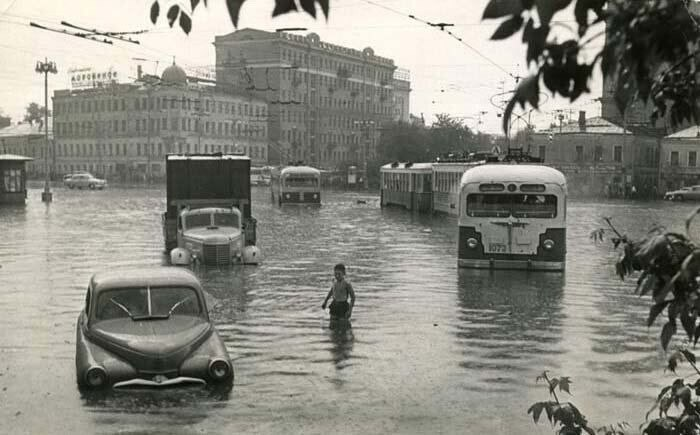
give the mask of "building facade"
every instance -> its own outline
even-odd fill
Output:
[[[22,164],[28,178],[35,178],[44,177],[47,167],[52,175],[53,164],[54,162],[52,121],[53,117],[49,115],[48,120],[49,127],[48,132],[49,146],[46,145],[46,132],[43,121],[31,123],[27,122],[0,128],[0,154],[14,154],[29,157],[26,162]],[[48,159],[45,158],[48,152]]]
[[[395,78],[396,67],[391,59],[377,56],[369,46],[361,51],[324,42],[314,33],[303,36],[285,32],[268,32],[252,29],[244,29],[215,38],[217,83],[266,99],[269,105],[270,164],[301,161],[324,168],[342,168],[348,165],[360,165],[375,156],[381,127],[397,117],[408,119],[410,83],[407,71]]]
[[[533,156],[543,158],[545,163],[558,169],[567,177],[570,193],[576,196],[593,196],[628,197],[634,195],[648,197],[652,197],[658,188],[660,138],[626,129],[600,117],[586,119],[583,111],[578,121],[531,134],[530,139],[530,151]]]
[[[238,95],[216,86],[199,83],[189,83],[185,71],[173,64],[164,70],[161,76],[142,76],[132,83],[115,83],[88,89],[55,91],[53,98],[55,144],[54,171],[61,174],[82,170],[113,180],[128,181],[157,180],[165,177],[165,155],[169,153],[183,153],[242,152],[251,157],[252,164],[264,164],[268,157],[267,126],[257,121],[268,116],[267,102],[250,95]]]
[[[700,163],[697,158],[700,153],[700,126],[693,126],[665,137],[662,141],[661,177],[660,188],[661,194],[665,191],[674,190],[681,187],[700,184]]]

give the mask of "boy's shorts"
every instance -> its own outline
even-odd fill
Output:
[[[331,315],[337,317],[345,317],[349,309],[349,303],[346,301],[332,301],[329,307]]]

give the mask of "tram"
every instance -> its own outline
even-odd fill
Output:
[[[565,176],[554,168],[536,164],[495,163],[478,166],[466,171],[462,178],[459,201],[459,216],[458,263],[459,267],[501,269],[521,269],[562,271],[565,267],[566,241],[566,214],[567,186]]]
[[[404,163],[395,162],[380,167],[381,199],[381,206],[395,205],[400,206],[412,211],[425,212],[430,212],[432,204],[432,163],[414,163],[408,162]]]
[[[460,191],[461,181],[463,174],[468,170],[474,167],[485,163],[485,160],[477,161],[451,161],[437,160],[432,166],[433,189],[432,206],[433,213],[442,213],[458,217],[459,211],[458,207]]]
[[[273,202],[276,201],[279,205],[286,204],[321,204],[321,173],[319,170],[309,166],[288,166],[281,169],[276,169],[272,171],[271,178],[271,195]]]

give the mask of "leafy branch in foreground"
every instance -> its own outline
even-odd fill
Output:
[[[614,99],[622,114],[634,100],[653,103],[652,121],[669,113],[671,124],[677,126],[687,120],[700,121],[700,89],[697,85],[695,73],[700,67],[698,48],[700,37],[699,17],[694,13],[690,0],[491,0],[484,10],[482,19],[504,19],[490,39],[499,40],[509,38],[522,30],[522,42],[526,44],[526,61],[533,74],[520,82],[511,101],[506,108],[503,127],[506,132],[510,115],[516,103],[538,107],[540,82],[554,95],[559,94],[573,102],[583,94],[590,92],[588,84],[596,67],[615,84]],[[558,16],[571,13],[578,28],[574,29],[564,24],[572,18]],[[604,25],[606,29],[595,34]]]
[[[190,9],[186,10],[179,1],[173,0],[154,0],[150,9],[150,18],[152,23],[156,24],[161,12],[161,1],[165,3],[170,3],[166,15],[169,26],[172,27],[177,20],[182,31],[189,35],[192,27],[192,16],[195,10],[200,3],[200,0],[190,0]],[[316,4],[318,3],[326,19],[329,13],[329,4],[330,0],[298,0],[299,4],[304,11],[316,19]],[[275,0],[275,6],[272,13],[273,17],[284,14],[298,11],[297,0]],[[234,27],[238,27],[238,23],[241,7],[246,0],[226,0],[226,6],[232,23]],[[208,5],[208,0],[201,0],[206,8]]]
[[[622,253],[616,264],[616,272],[622,280],[636,272],[641,272],[636,282],[635,292],[641,296],[650,294],[652,302],[647,321],[647,326],[651,326],[661,313],[666,310],[667,320],[662,328],[660,339],[663,349],[667,350],[670,340],[677,331],[679,322],[686,333],[689,341],[695,344],[700,337],[700,325],[698,325],[698,313],[700,309],[700,295],[698,283],[700,272],[700,251],[687,235],[669,231],[658,227],[653,229],[644,237],[639,240],[633,240],[619,233],[607,217],[606,222],[615,235],[611,240],[616,248],[622,248]],[[700,207],[686,219],[686,233],[688,233],[690,225],[695,216],[700,212]],[[591,237],[599,241],[603,237],[602,232],[594,232]]]
[[[528,410],[528,414],[532,414],[534,422],[538,423],[543,411],[544,411],[549,421],[558,431],[558,435],[581,435],[584,431],[589,434],[593,435],[597,432],[607,435],[617,435],[624,434],[624,428],[629,425],[625,422],[614,425],[603,426],[596,431],[589,426],[586,418],[572,402],[561,402],[556,394],[556,390],[570,394],[570,386],[572,382],[569,377],[549,377],[546,370],[541,375],[536,378],[536,382],[543,380],[547,385],[549,394],[554,400],[538,402],[534,403]]]

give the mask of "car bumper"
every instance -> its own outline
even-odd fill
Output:
[[[138,378],[115,383],[113,386],[114,389],[125,388],[143,387],[150,388],[163,388],[172,386],[193,385],[206,385],[207,383],[204,379],[198,378],[181,376],[179,377],[168,379],[160,379],[156,376],[153,380]]]

